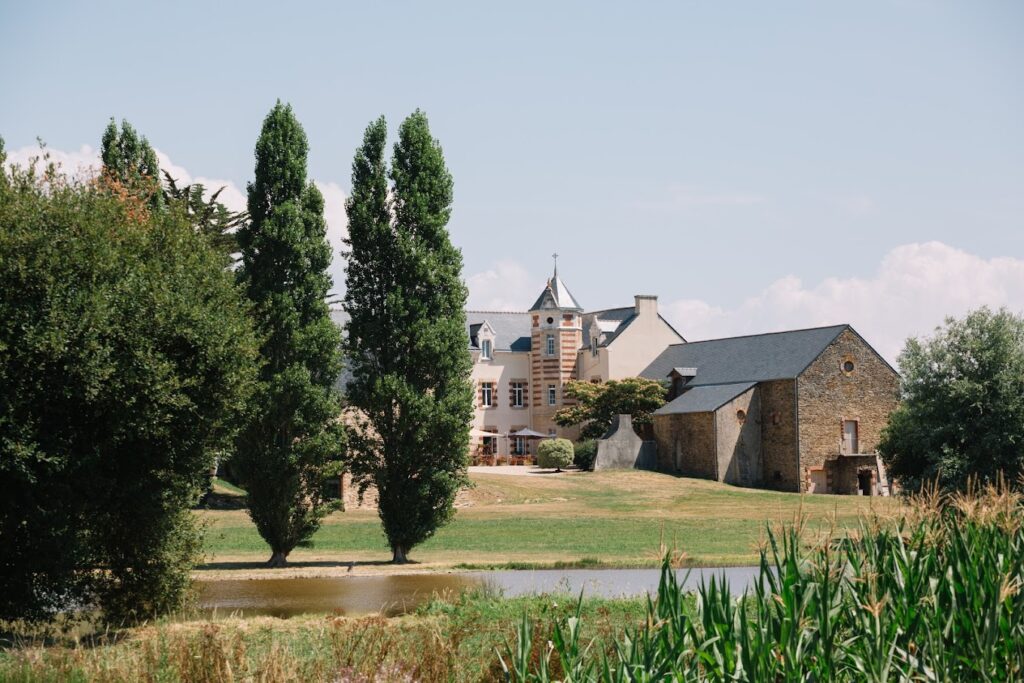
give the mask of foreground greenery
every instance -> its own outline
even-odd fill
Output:
[[[108,172],[95,179],[70,179],[45,160],[0,173],[0,491],[0,618],[48,619],[71,604],[99,604],[110,621],[146,618],[177,608],[202,545],[190,509],[203,490],[216,453],[227,449],[255,377],[257,344],[243,300],[223,266],[223,258],[194,229],[180,207],[153,204],[152,168],[138,166],[139,143],[149,151],[141,156],[152,164],[152,152],[125,124],[119,137],[111,130],[104,139],[104,161],[113,164],[115,150],[132,151],[116,163],[125,179]]]
[[[857,535],[828,537],[809,545],[793,525],[773,537],[761,556],[761,582],[741,598],[733,598],[727,586],[715,579],[701,585],[696,593],[683,594],[666,557],[658,593],[653,599],[610,600],[551,595],[506,599],[481,591],[454,596],[437,596],[412,615],[394,618],[309,617],[289,620],[263,618],[162,624],[80,641],[39,641],[24,633],[18,645],[0,652],[0,679],[14,681],[70,680],[75,681],[509,681],[539,683],[554,681],[1005,681],[1024,677],[1024,509],[1020,495],[992,487],[979,495],[922,499],[897,519],[865,518]]]
[[[424,568],[562,566],[581,563],[587,566],[659,566],[662,545],[675,547],[686,553],[685,564],[708,566],[756,564],[767,523],[788,522],[801,515],[807,517],[805,532],[809,537],[828,532],[833,527],[855,528],[860,517],[872,510],[886,514],[899,508],[898,500],[860,497],[809,496],[739,488],[713,482],[644,471],[547,474],[511,476],[471,472],[474,487],[460,494],[457,512],[452,522],[419,547],[416,557]],[[332,514],[313,537],[311,546],[294,550],[290,562],[297,567],[310,563],[310,571],[331,571],[331,564],[345,568],[349,562],[379,564],[391,557],[375,509],[357,508],[350,503],[346,512]],[[217,570],[239,568],[253,572],[264,559],[265,545],[242,510],[196,511],[207,526],[208,569]],[[224,571],[205,571],[204,578],[215,578]]]
[[[762,554],[759,582],[739,600],[732,598],[727,585],[714,579],[700,585],[693,610],[666,563],[656,598],[647,606],[645,624],[601,643],[587,637],[583,629],[588,617],[581,612],[567,619],[522,617],[516,641],[506,648],[501,663],[511,682],[540,683],[557,680],[586,681],[1018,681],[1024,674],[1024,514],[1021,497],[1002,486],[977,495],[919,501],[917,509],[894,524],[863,523],[859,535],[828,539],[808,550],[797,528],[789,528]],[[537,654],[534,632],[549,634],[550,645]]]

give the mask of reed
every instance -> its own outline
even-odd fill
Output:
[[[545,624],[524,616],[509,642],[498,654],[505,680],[526,683],[554,681],[1003,681],[1024,679],[1024,509],[1020,495],[1001,482],[984,487],[973,486],[964,494],[944,495],[934,490],[916,498],[898,519],[866,518],[854,533],[828,536],[808,545],[798,523],[770,532],[761,553],[759,581],[739,599],[733,598],[727,584],[714,578],[702,583],[696,593],[696,609],[689,608],[667,555],[657,596],[648,602],[646,624],[625,629],[608,641],[580,642],[580,614]],[[553,633],[542,652],[536,652],[536,632]]]

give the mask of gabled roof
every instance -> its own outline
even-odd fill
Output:
[[[543,291],[530,309],[531,311],[554,308],[563,310],[582,311],[583,309],[569,291],[564,283],[558,275],[556,270],[551,278],[549,278]]]
[[[695,387],[686,391],[672,401],[655,411],[653,415],[663,415],[689,413],[709,412],[715,410],[754,387],[757,382],[743,382],[738,383],[702,386]]]
[[[632,321],[636,316],[634,307],[625,307],[584,313],[583,319],[582,346],[589,346],[590,340],[594,333],[595,325],[599,341],[598,345],[602,347],[606,346],[618,336]]]
[[[696,368],[696,376],[686,385],[690,387],[719,384],[728,384],[797,378],[849,325],[832,326],[677,344],[667,347],[640,375],[646,378],[664,380],[675,367]]]
[[[503,351],[528,352],[531,348],[531,328],[532,320],[530,314],[525,312],[466,311],[469,343],[469,347],[475,350],[480,348],[478,333],[481,327],[486,322],[494,332],[493,349]]]

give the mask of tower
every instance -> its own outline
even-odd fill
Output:
[[[554,421],[554,412],[574,401],[565,402],[564,387],[568,381],[576,379],[577,356],[582,340],[582,309],[558,275],[556,253],[553,275],[530,310],[531,320],[531,371],[533,428],[541,433],[575,436],[575,429],[559,428]]]

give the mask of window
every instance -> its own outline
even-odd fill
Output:
[[[546,338],[546,354],[550,356],[555,354],[555,339],[554,335],[549,334]]]
[[[517,436],[514,441],[513,447],[515,455],[526,455],[526,441],[525,437]]]
[[[491,407],[494,405],[493,400],[493,382],[485,382],[481,384],[481,404],[485,407]]]
[[[556,405],[557,400],[556,389],[555,385],[548,385],[548,405],[552,406]]]
[[[492,349],[492,344],[491,340],[483,340],[481,343],[481,359],[487,360],[491,359]]]
[[[547,317],[546,321],[549,325],[553,324],[554,320],[553,317]]]
[[[524,407],[524,382],[512,382],[511,387],[511,407],[516,408],[520,408]]]
[[[849,374],[853,372],[855,368],[855,363],[851,360],[845,360],[842,367],[844,373]]]
[[[592,356],[596,356],[598,354],[597,347],[597,339],[593,336],[590,341],[590,349]]]
[[[736,416],[738,421],[741,425],[745,423],[747,415],[744,410],[741,409],[737,411]]]

